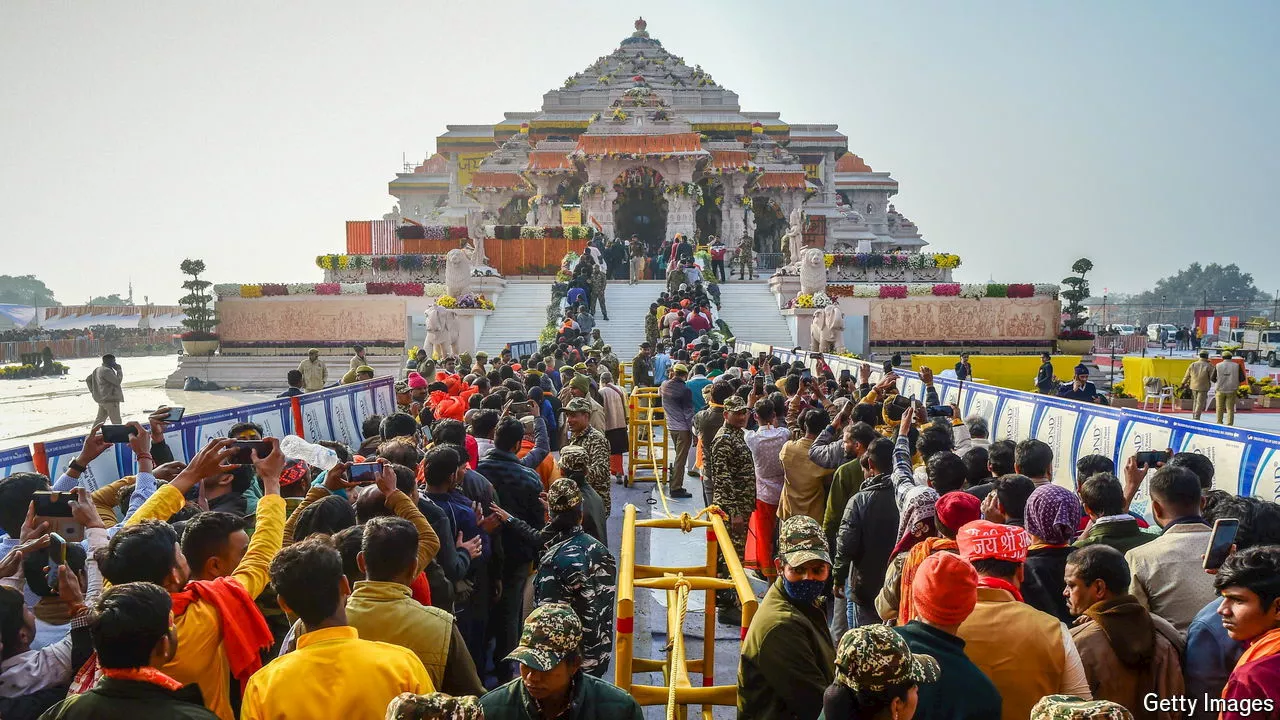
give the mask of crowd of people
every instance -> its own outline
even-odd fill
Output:
[[[396,389],[396,413],[365,420],[359,447],[323,442],[339,461],[326,470],[285,458],[278,442],[253,423],[239,423],[181,464],[165,442],[165,407],[133,429],[134,474],[90,493],[77,486],[87,467],[111,447],[95,427],[75,461],[54,481],[34,472],[1,479],[0,718],[156,717],[640,718],[636,700],[604,680],[612,656],[617,568],[607,529],[629,439],[620,361],[597,333],[566,331],[534,353],[418,358]],[[742,641],[737,712],[741,718],[1208,718],[1279,717],[1274,700],[1280,679],[1280,505],[1214,490],[1214,464],[1204,456],[1179,452],[1152,467],[1085,454],[1070,478],[1054,477],[1053,450],[1036,439],[992,442],[986,422],[930,400],[930,407],[901,398],[892,372],[873,385],[868,367],[836,375],[819,355],[810,367],[737,352],[707,331],[688,339],[677,321],[642,346],[632,365],[633,385],[658,387],[673,447],[666,492],[689,499],[688,478],[700,477],[704,502],[723,512],[738,557],[769,586]],[[1204,570],[1212,524],[1225,518],[1239,521],[1234,547],[1220,567]],[[707,306],[686,279],[660,302],[654,321],[676,307],[698,317]],[[49,490],[70,496],[71,521],[41,516]],[[720,623],[740,624],[740,599],[731,591],[715,598]],[[1146,486],[1150,506],[1134,502]]]

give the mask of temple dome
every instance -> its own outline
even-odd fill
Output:
[[[872,168],[860,157],[850,152],[847,152],[837,160],[835,168],[836,172],[845,173],[868,173],[873,172]]]

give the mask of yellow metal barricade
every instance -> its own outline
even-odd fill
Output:
[[[619,362],[619,377],[615,380],[620,387],[626,388],[631,384],[632,372],[632,363],[629,361]]]
[[[633,388],[628,402],[629,458],[626,482],[629,487],[638,479],[663,483],[667,482],[667,465],[670,443],[666,427],[665,414],[660,406],[659,389],[655,387]],[[638,476],[637,471],[645,471],[652,474]]]
[[[727,686],[714,683],[716,618],[715,593],[719,590],[734,590],[742,606],[741,638],[745,635],[759,605],[717,507],[712,506],[694,516],[684,513],[679,517],[638,520],[635,505],[625,506],[621,540],[616,613],[615,684],[632,695],[641,706],[666,705],[666,719],[687,718],[687,705],[702,704],[702,720],[711,720],[713,705],[737,706],[737,677]],[[676,530],[688,533],[700,528],[705,529],[707,546],[705,566],[671,567],[635,564],[636,528]],[[634,605],[636,588],[664,590],[667,595],[667,635],[670,639],[665,660],[634,657]],[[688,658],[684,635],[688,595],[698,591],[706,592],[703,635],[703,657],[695,659]],[[634,674],[663,671],[666,686],[633,684]],[[718,579],[716,566],[718,557],[723,557],[730,579]],[[702,675],[702,686],[695,687],[689,679],[690,672]]]

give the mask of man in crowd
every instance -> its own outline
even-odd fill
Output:
[[[516,670],[503,660],[516,644],[519,630],[520,612],[533,563],[540,551],[539,540],[522,534],[512,522],[503,522],[500,535],[504,556],[496,588],[498,594],[488,632],[495,645],[494,656],[498,679],[506,683]],[[541,480],[536,472],[523,464],[515,453],[524,435],[523,424],[513,418],[504,418],[495,433],[494,446],[479,464],[476,470],[493,484],[499,506],[532,528],[540,528],[546,523],[546,513],[539,497],[543,491]]]
[[[1216,422],[1222,425],[1225,414],[1227,425],[1234,425],[1235,410],[1238,390],[1245,379],[1242,366],[1234,361],[1231,351],[1222,351],[1222,361],[1213,368],[1212,377],[1215,383]]]
[[[1257,716],[1252,710],[1262,699],[1273,698],[1271,708],[1264,717],[1273,718],[1280,716],[1280,708],[1275,706],[1276,689],[1280,687],[1280,547],[1272,545],[1251,548],[1233,555],[1225,561],[1214,579],[1214,586],[1223,599],[1218,612],[1230,637],[1246,646],[1228,680],[1221,698],[1239,707],[1247,703],[1249,709],[1223,712],[1222,720],[1233,720]]]
[[[1137,518],[1125,511],[1124,491],[1119,480],[1113,474],[1105,472],[1091,476],[1080,488],[1080,497],[1090,523],[1088,531],[1074,543],[1077,548],[1097,544],[1107,545],[1116,549],[1122,554],[1153,540],[1158,536],[1140,530]]]
[[[313,392],[323,389],[327,381],[327,367],[320,357],[319,349],[309,349],[307,358],[300,362],[298,369],[303,374],[303,386],[306,392]]]
[[[1057,391],[1057,396],[1061,398],[1076,400],[1081,402],[1098,403],[1102,402],[1102,396],[1098,394],[1096,386],[1088,380],[1089,371],[1087,366],[1080,364],[1074,367],[1074,377],[1071,383],[1064,383]]]
[[[654,376],[654,383],[660,387],[667,379],[668,375],[668,371],[672,364],[672,359],[667,350],[667,345],[664,343],[659,343],[652,361]]]
[[[644,279],[644,267],[646,259],[646,249],[644,244],[636,235],[632,235],[629,242],[630,266],[629,284],[637,284],[640,280]]]
[[[1184,633],[1196,615],[1214,596],[1213,577],[1203,571],[1203,556],[1212,529],[1201,516],[1204,503],[1199,478],[1186,468],[1165,466],[1157,470],[1150,480],[1151,509],[1156,521],[1164,531],[1159,537],[1127,552],[1125,557],[1132,574],[1130,592],[1142,604]]]
[[[164,588],[148,582],[132,582],[115,586],[104,592],[89,619],[89,630],[103,678],[96,686],[82,694],[72,694],[41,717],[51,720],[97,720],[101,718],[129,718],[133,720],[215,720],[218,716],[205,708],[197,685],[182,685],[159,669],[172,661],[177,652],[177,634],[172,623],[172,599]]]
[[[724,400],[724,423],[715,436],[708,455],[707,472],[714,489],[713,502],[727,515],[729,534],[739,558],[745,557],[749,518],[755,507],[755,473],[751,452],[745,441],[744,430],[749,414],[744,400],[735,394]],[[736,625],[741,623],[741,613],[736,596],[732,591],[721,590],[717,594],[717,605],[721,611],[719,619],[722,624]],[[720,577],[728,578],[724,562],[720,559]]]
[[[1051,355],[1047,352],[1041,352],[1041,365],[1035,380],[1035,384],[1039,393],[1051,395],[1056,394],[1059,388],[1054,369],[1051,360]]]
[[[969,360],[969,353],[965,352],[960,354],[960,359],[955,365],[954,369],[956,378],[962,382],[969,380],[973,377],[973,373],[972,366]]]
[[[240,720],[264,720],[288,717],[382,717],[391,701],[404,692],[423,694],[435,689],[425,668],[413,652],[401,646],[361,639],[356,629],[348,624],[345,605],[351,589],[344,574],[342,556],[326,537],[314,536],[283,549],[271,562],[270,573],[282,607],[302,620],[304,633],[297,637],[297,649],[272,661],[247,680]]]
[[[911,586],[912,603],[917,618],[897,628],[912,652],[928,655],[937,661],[940,669],[939,681],[919,686],[915,720],[993,720],[1001,716],[1002,703],[1000,693],[992,682],[965,653],[966,642],[958,636],[959,629],[976,607],[979,578],[972,565],[952,552],[938,552],[927,557],[920,563]]]
[[[565,446],[575,446],[583,448],[587,454],[587,482],[600,496],[604,504],[604,513],[607,518],[611,512],[610,451],[608,441],[603,432],[591,425],[592,406],[586,397],[578,397],[571,400],[565,407],[565,417],[569,432]]]
[[[549,603],[535,608],[525,622],[518,644],[506,659],[519,664],[521,676],[483,696],[479,702],[486,720],[570,719],[607,718],[611,720],[643,720],[640,705],[626,692],[603,680],[582,672],[581,646],[583,633],[581,620],[567,604]]]
[[[691,498],[692,494],[684,487],[684,483],[692,440],[692,423],[694,415],[694,396],[686,381],[688,374],[687,366],[679,362],[672,367],[672,376],[661,385],[662,408],[666,416],[667,429],[674,441],[674,462],[668,466],[669,497],[683,499]]]
[[[1024,439],[1017,444],[1015,452],[1015,472],[1031,479],[1037,488],[1052,481],[1053,453],[1052,448],[1042,441],[1035,439]]]
[[[294,369],[287,372],[287,379],[288,389],[276,396],[279,398],[286,398],[300,395],[304,393],[303,384],[303,374],[300,370]]]
[[[839,524],[835,585],[836,593],[844,593],[846,580],[850,581],[847,599],[850,606],[849,627],[880,623],[874,600],[883,585],[886,571],[898,536],[899,513],[891,474],[894,468],[894,442],[886,438],[877,438],[870,444],[863,461],[870,477],[847,503]]]
[[[349,371],[354,371],[363,366],[367,366],[370,364],[366,357],[365,348],[361,345],[356,345],[352,347],[354,352],[349,364]]]
[[[815,718],[822,711],[824,691],[834,678],[835,648],[827,628],[825,612],[832,566],[826,540],[817,521],[807,516],[797,515],[784,521],[779,530],[779,553],[774,565],[779,579],[767,591],[742,643],[738,674],[737,718]]]
[[[1188,366],[1181,384],[1191,392],[1193,401],[1192,406],[1193,419],[1200,420],[1208,402],[1208,396],[1214,373],[1214,366],[1208,361],[1209,353],[1206,349],[1199,352],[1199,359]]]
[[[1073,551],[1067,559],[1064,592],[1070,614],[1079,618],[1071,628],[1071,635],[1078,651],[1094,698],[1109,700],[1136,710],[1144,707],[1143,699],[1150,694],[1165,698],[1184,695],[1184,684],[1180,658],[1184,640],[1172,625],[1151,613],[1127,593],[1131,574],[1122,554],[1112,547],[1096,544]]]
[[[832,423],[826,411],[814,407],[803,412],[799,422],[805,434],[799,438],[788,441],[781,451],[785,480],[777,516],[783,520],[795,515],[805,515],[820,521],[824,515],[827,493],[834,468],[824,467],[810,458],[810,450],[821,433]],[[842,443],[837,449],[842,456],[844,448]],[[843,408],[836,417],[846,414]],[[845,420],[839,418],[841,425]]]
[[[122,370],[114,355],[108,354],[102,357],[102,364],[94,369],[85,381],[93,399],[98,406],[98,411],[93,425],[104,423],[108,418],[114,424],[121,424],[120,405],[123,401],[122,382],[123,377]]]
[[[634,387],[654,387],[654,380],[651,356],[652,345],[647,341],[640,344],[639,351],[632,361],[632,381]]]
[[[977,603],[974,610],[960,626],[957,635],[965,641],[965,653],[993,682],[1002,696],[1002,720],[1024,720],[1038,700],[1047,695],[1062,694],[1091,699],[1091,692],[1077,651],[1066,626],[1053,616],[1035,609],[1023,601],[1021,591],[1030,536],[1021,528],[978,520],[963,526],[956,537],[961,557],[970,562],[978,573]]]
[[[285,463],[277,439],[267,438],[269,453],[265,458],[254,453],[253,464],[265,494],[257,504],[255,532],[232,575],[212,581],[190,581],[190,568],[178,545],[178,536],[166,520],[186,506],[185,495],[205,478],[227,473],[235,468],[227,463],[236,449],[232,440],[213,440],[200,451],[177,477],[159,488],[112,539],[100,564],[105,579],[114,584],[142,581],[161,585],[173,596],[178,652],[160,670],[179,682],[199,684],[205,705],[223,720],[232,720],[230,678],[235,677],[242,685],[261,667],[259,651],[272,645],[274,639],[253,601],[267,587],[269,562],[282,546],[285,503],[280,495],[280,475]]]

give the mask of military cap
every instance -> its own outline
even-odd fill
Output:
[[[371,367],[367,365],[360,365],[354,370],[358,374],[363,373],[367,373],[371,375],[375,375],[375,370]]]
[[[546,603],[535,608],[525,621],[521,634],[519,645],[506,657],[534,670],[543,672],[551,670],[561,663],[568,654],[578,652],[581,646],[583,631],[581,620],[570,606],[564,603]]]
[[[1062,695],[1050,695],[1042,698],[1032,709],[1030,720],[1133,720],[1133,715],[1124,707],[1111,701],[1101,700],[1087,701],[1074,696]]]
[[[787,518],[779,528],[778,553],[782,560],[792,568],[813,560],[818,559],[830,564],[831,560],[825,534],[815,519],[805,515],[797,515]]]
[[[570,478],[562,477],[553,482],[548,491],[549,510],[554,513],[561,513],[582,505],[582,497],[581,492],[576,482]]]
[[[607,344],[602,346],[602,350],[604,353],[608,353],[612,352],[612,346]]]
[[[732,395],[724,400],[723,409],[724,413],[744,412],[748,409],[744,400],[740,397],[736,395]]]
[[[578,390],[584,394],[584,395],[590,391],[591,387],[591,380],[584,372],[582,373],[575,374],[569,383],[571,387]]]
[[[836,681],[855,691],[881,692],[892,686],[913,682],[919,684],[936,682],[941,672],[936,660],[928,655],[912,653],[904,638],[886,625],[869,625],[849,630],[841,639],[836,654]]]
[[[387,720],[483,720],[484,713],[476,697],[472,696],[458,697],[451,697],[442,693],[435,692],[424,695],[418,695],[411,693],[403,693],[392,701],[385,716]]]
[[[576,371],[584,371],[587,369],[585,361],[574,364],[573,369]]]
[[[559,466],[563,471],[574,472],[585,472],[588,464],[588,454],[584,447],[577,446],[566,446],[561,449],[559,460]]]
[[[563,374],[567,372],[570,373],[574,372],[574,367],[567,365],[560,367],[559,372]]]
[[[572,398],[564,407],[565,413],[590,413],[592,409],[590,402],[585,398]]]

